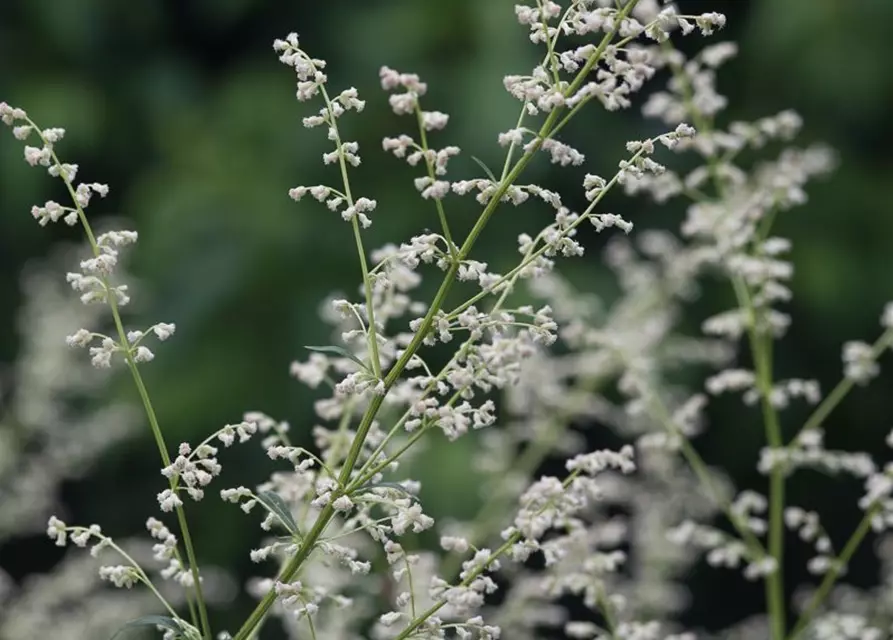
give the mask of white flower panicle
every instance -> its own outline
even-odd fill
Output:
[[[81,293],[80,299],[85,304],[98,303],[108,305],[115,316],[119,315],[118,308],[130,302],[127,284],[113,284],[112,279],[120,262],[120,248],[137,242],[138,232],[128,230],[110,231],[94,236],[85,212],[94,194],[104,198],[108,195],[109,186],[99,183],[74,183],[78,165],[62,163],[57,157],[54,145],[63,139],[64,130],[60,128],[39,129],[23,110],[11,107],[5,103],[0,103],[0,120],[11,126],[18,122],[27,123],[13,127],[16,139],[26,140],[33,135],[39,137],[43,145],[40,149],[26,146],[25,157],[29,164],[45,166],[52,177],[61,178],[73,195],[72,206],[65,206],[50,200],[41,207],[33,206],[31,213],[41,226],[63,219],[69,225],[82,224],[91,245],[92,257],[80,261],[80,272],[68,272],[65,279],[74,290]],[[117,339],[84,329],[80,329],[66,338],[67,345],[83,348],[90,347],[91,362],[98,368],[110,368],[113,354],[121,352],[130,365],[154,360],[154,355],[148,347],[139,344],[144,332],[132,332]],[[150,329],[161,340],[167,339],[174,331],[174,324],[160,323]],[[100,346],[91,347],[96,340]]]
[[[362,197],[355,200],[351,193],[345,166],[359,167],[361,161],[358,142],[352,141],[342,141],[336,120],[349,110],[360,112],[365,108],[365,101],[359,99],[357,90],[352,87],[342,91],[332,99],[326,91],[327,76],[323,72],[325,61],[311,58],[299,46],[297,34],[291,33],[285,39],[274,41],[274,50],[280,53],[280,62],[294,68],[298,79],[296,96],[299,101],[307,101],[316,97],[322,97],[324,105],[317,115],[304,118],[304,125],[309,128],[325,126],[328,132],[328,139],[335,144],[335,150],[323,154],[323,164],[337,164],[341,167],[343,190],[323,185],[312,187],[295,187],[289,191],[289,196],[297,202],[308,192],[320,202],[324,202],[331,211],[340,212],[342,220],[368,228],[373,223],[368,215],[378,206],[374,199]]]

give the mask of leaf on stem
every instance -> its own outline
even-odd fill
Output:
[[[342,347],[333,345],[323,346],[308,346],[306,344],[304,348],[312,351],[324,353],[332,353],[349,359],[356,363],[365,371],[369,371],[368,365],[346,349]]]
[[[175,633],[174,638],[186,640],[187,636],[184,631],[184,626],[174,618],[168,616],[156,615],[147,615],[128,622],[124,625],[112,636],[110,640],[114,640],[127,631],[135,628],[144,627],[151,627],[154,629],[162,628]]]
[[[298,531],[298,526],[286,502],[276,493],[270,491],[260,492],[257,497],[260,502],[262,502],[267,509],[276,515],[279,520],[288,530],[290,534],[295,535]]]

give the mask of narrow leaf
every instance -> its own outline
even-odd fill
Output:
[[[159,627],[175,632],[177,638],[182,637],[183,629],[175,619],[168,616],[156,615],[147,615],[128,622],[124,625],[112,636],[111,640],[117,638],[123,633],[128,630],[140,627],[151,627],[156,630]]]
[[[356,363],[363,369],[368,371],[368,366],[356,356],[341,346],[330,345],[328,346],[305,346],[306,349],[317,352],[326,353],[332,353],[349,359]]]
[[[298,532],[298,526],[286,502],[275,492],[267,491],[258,494],[258,499],[272,512],[277,516],[280,522],[288,529],[289,533],[293,535]]]
[[[492,172],[485,163],[475,156],[471,156],[471,159],[477,163],[485,172],[490,179],[495,183],[499,183],[499,180],[497,180]]]

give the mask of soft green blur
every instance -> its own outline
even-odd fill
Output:
[[[63,160],[81,164],[81,179],[109,183],[113,193],[88,211],[141,233],[132,260],[135,325],[164,321],[177,323],[177,334],[143,370],[168,442],[192,441],[256,408],[288,422],[303,435],[315,424],[310,393],[287,376],[290,360],[308,356],[302,345],[330,343],[329,331],[318,319],[319,304],[333,290],[354,295],[360,276],[350,228],[311,199],[296,204],[287,197],[288,187],[338,180],[320,157],[330,146],[321,130],[303,130],[301,119],[319,107],[295,102],[293,73],[278,62],[270,43],[294,29],[309,52],[328,61],[331,87],[357,86],[368,108],[343,119],[345,137],[358,140],[364,164],[351,174],[355,193],[379,200],[367,247],[400,240],[437,223],[434,206],[419,199],[411,184],[417,172],[380,151],[380,137],[414,131],[413,119],[393,117],[376,79],[380,64],[417,73],[430,85],[424,106],[451,114],[448,130],[432,135],[432,145],[457,144],[465,153],[451,165],[453,177],[479,175],[472,154],[497,169],[501,156],[495,134],[514,126],[518,105],[501,87],[504,73],[526,73],[539,53],[513,19],[511,0],[273,2],[257,0],[157,2],[7,0],[0,12],[0,99],[25,109],[42,126],[64,126],[69,133],[58,149]],[[782,217],[777,231],[794,239],[794,327],[778,355],[780,376],[817,377],[828,390],[839,376],[840,346],[846,338],[874,339],[881,307],[893,297],[893,40],[893,4],[887,0],[741,0],[680,3],[686,11],[721,10],[729,15],[729,27],[712,39],[737,39],[742,54],[722,72],[720,88],[730,99],[729,119],[751,119],[792,107],[806,119],[802,142],[825,141],[839,151],[840,168],[829,180],[809,186],[810,204]],[[0,152],[0,362],[16,358],[15,314],[20,298],[18,275],[25,262],[45,255],[53,242],[77,239],[69,228],[37,226],[28,213],[32,204],[64,199],[57,183],[21,161],[21,144],[3,131]],[[101,522],[112,535],[137,533],[161,487],[156,453],[147,429],[144,438],[127,446],[69,493],[79,522]],[[627,139],[656,134],[659,123],[643,122],[637,111],[607,114],[592,106],[563,134],[587,155],[586,167],[563,171],[540,161],[529,173],[529,180],[568,193],[578,191],[584,170],[610,175]],[[190,510],[202,560],[220,564],[238,556],[240,573],[251,572],[247,550],[257,537],[255,522],[213,498]],[[861,391],[836,414],[828,446],[871,449],[892,421],[889,374],[870,391]],[[421,475],[431,513],[469,514],[472,478],[464,467],[464,443],[435,449]],[[728,466],[744,483],[759,482],[740,448],[755,452],[761,429],[755,417],[728,403],[713,412],[722,434],[705,437],[709,462]],[[516,233],[542,227],[548,207],[531,204],[497,214],[472,256],[500,270],[515,257]],[[258,482],[271,468],[256,444],[223,456],[222,487]],[[683,212],[677,205],[659,209],[645,201],[611,198],[609,207],[643,227],[677,228]],[[583,286],[607,290],[595,245],[586,258],[566,266]],[[455,231],[469,228],[476,212],[471,199],[447,201]],[[701,318],[730,299],[711,295],[692,316]],[[113,392],[136,396],[123,378]],[[690,52],[704,43],[693,35],[684,45]]]

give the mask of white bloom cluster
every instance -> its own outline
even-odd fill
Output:
[[[415,167],[424,159],[427,174],[414,179],[414,185],[424,199],[442,200],[450,191],[450,182],[441,178],[446,175],[449,160],[461,153],[457,146],[448,146],[438,150],[429,148],[426,132],[445,129],[450,117],[443,112],[422,110],[419,100],[427,91],[427,85],[415,74],[400,73],[384,65],[379,74],[382,90],[391,91],[399,89],[403,92],[391,94],[389,100],[392,109],[396,115],[416,115],[419,125],[419,143],[407,134],[402,134],[397,137],[385,137],[382,142],[383,150],[392,153],[395,157],[403,159],[411,166]]]
[[[171,483],[173,487],[158,494],[158,501],[162,510],[167,512],[183,504],[177,493],[179,489],[185,490],[193,500],[198,501],[204,497],[204,489],[223,469],[217,458],[218,449],[209,443],[216,438],[227,447],[232,446],[237,436],[240,443],[246,443],[258,430],[258,426],[255,422],[243,421],[237,424],[227,424],[194,449],[186,442],[180,444],[177,457],[167,466],[160,471]],[[181,481],[184,486],[179,486]]]
[[[347,164],[357,168],[361,162],[358,143],[354,141],[342,141],[336,120],[348,111],[362,112],[366,103],[359,99],[357,89],[350,87],[331,99],[325,88],[327,77],[323,72],[325,61],[311,58],[300,48],[297,34],[291,33],[285,39],[274,41],[274,50],[280,53],[280,61],[295,70],[298,79],[296,96],[299,101],[307,101],[321,94],[324,104],[318,115],[304,118],[303,123],[308,128],[326,126],[328,133],[328,138],[335,146],[334,151],[323,154],[323,161],[326,165],[336,163],[340,165],[344,185],[342,190],[323,185],[308,187],[298,186],[289,191],[289,196],[297,202],[308,192],[332,211],[339,212],[343,220],[367,228],[373,223],[367,214],[376,208],[377,204],[375,200],[363,197],[353,199],[347,179]]]
[[[707,379],[705,385],[708,392],[713,395],[718,395],[725,392],[733,392],[744,391],[743,398],[745,404],[754,405],[760,401],[761,393],[756,384],[755,374],[751,371],[739,369],[726,369]],[[818,382],[813,380],[790,379],[776,382],[769,393],[769,400],[777,409],[783,409],[788,407],[792,399],[802,398],[810,404],[817,404],[822,398]]]
[[[860,452],[832,451],[824,448],[824,432],[818,428],[802,430],[795,439],[785,448],[775,449],[769,447],[762,449],[757,469],[762,473],[768,473],[777,468],[789,473],[802,468],[818,469],[831,473],[846,473],[858,478],[866,478],[875,473],[876,467],[870,456]]]
[[[59,546],[65,546],[69,538],[78,547],[84,548],[94,540],[90,550],[91,557],[97,557],[106,549],[112,549],[130,563],[126,565],[101,565],[98,570],[100,579],[111,582],[116,587],[129,589],[139,582],[148,582],[148,578],[140,567],[134,563],[133,559],[126,553],[109,537],[103,534],[99,525],[92,524],[89,528],[70,526],[53,515],[48,521],[46,534]]]
[[[163,563],[167,563],[166,567],[159,572],[160,576],[164,579],[174,581],[186,588],[194,586],[194,578],[188,566],[185,566],[180,556],[177,539],[163,523],[154,517],[150,517],[146,522],[146,527],[151,537],[157,541],[152,547],[153,559]]]
[[[108,305],[114,315],[118,316],[118,307],[128,304],[130,300],[127,284],[112,284],[111,279],[119,263],[121,247],[136,243],[138,232],[125,230],[105,232],[94,237],[85,213],[94,193],[104,197],[110,192],[108,186],[100,183],[74,183],[78,165],[64,164],[57,157],[54,146],[64,136],[64,130],[57,128],[41,130],[34,124],[23,110],[10,107],[5,103],[0,103],[0,120],[11,126],[18,122],[28,123],[14,127],[14,135],[24,141],[33,133],[39,136],[43,144],[40,149],[26,146],[24,155],[29,164],[47,166],[49,175],[62,179],[73,195],[73,207],[67,207],[50,200],[43,207],[34,206],[31,213],[42,227],[61,218],[69,225],[83,224],[91,246],[93,256],[80,262],[81,272],[67,272],[66,280],[74,290],[81,293],[80,299],[84,304],[99,303]],[[83,328],[65,338],[68,345],[84,348],[90,347],[91,362],[98,368],[110,368],[113,354],[121,352],[130,365],[153,360],[154,355],[148,347],[139,344],[146,332],[133,331],[116,339]],[[162,341],[174,333],[174,324],[160,323],[149,329]],[[98,340],[100,346],[89,346]]]
[[[805,510],[799,507],[786,507],[784,514],[784,522],[787,527],[797,532],[798,536],[802,541],[811,543],[816,553],[807,563],[807,567],[810,572],[819,575],[826,573],[835,567],[834,551],[830,538],[821,525],[818,513]]]
[[[872,379],[877,376],[880,370],[876,361],[876,356],[870,344],[860,341],[849,341],[843,345],[842,357],[845,367],[845,377],[859,384],[867,384]]]
[[[706,560],[711,566],[720,567],[736,568],[746,563],[744,574],[749,580],[757,580],[777,570],[777,562],[770,556],[755,556],[745,543],[715,528],[689,521],[685,521],[677,527],[667,532],[668,539],[675,544],[684,545],[690,545],[706,552]]]

